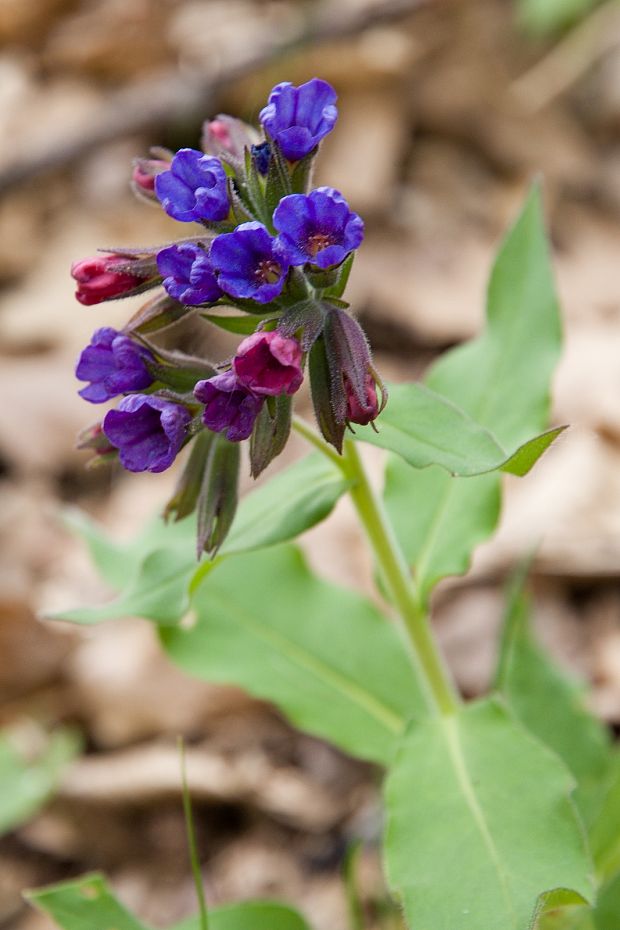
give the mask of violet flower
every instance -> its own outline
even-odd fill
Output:
[[[163,286],[169,295],[184,304],[192,306],[217,301],[223,294],[217,283],[207,252],[195,243],[180,243],[161,250],[157,256],[157,264],[160,274],[164,277]]]
[[[196,399],[205,405],[202,418],[204,423],[211,431],[225,434],[230,441],[236,442],[246,439],[251,435],[255,422],[265,398],[257,396],[239,383],[233,371],[227,371],[210,379],[198,381],[193,392]]]
[[[276,331],[256,332],[243,340],[239,345],[233,361],[233,368],[239,382],[247,389],[258,395],[266,395],[293,394],[298,390],[303,380],[303,372],[301,366],[302,352],[300,344],[296,339],[284,337]]]
[[[318,78],[314,78],[296,88],[291,82],[284,82],[277,85],[272,90],[267,104],[260,113],[260,121],[271,139],[276,140],[284,157],[291,161],[299,161],[313,150],[318,144],[332,129],[337,119],[336,92],[330,84]]]
[[[311,263],[323,269],[340,264],[348,254],[361,244],[364,233],[364,223],[357,213],[352,212],[340,192],[330,187],[321,187],[312,191],[309,195],[295,194],[284,197],[274,211],[273,223],[279,234],[278,240],[292,265]]]
[[[239,225],[234,232],[219,235],[212,242],[210,253],[210,261],[215,271],[218,283],[222,290],[233,297],[250,298],[259,303],[268,303],[281,293],[290,263],[282,251],[278,243],[261,223],[253,221]]]
[[[84,305],[93,305],[117,297],[123,296],[132,292],[144,284],[146,278],[123,271],[116,270],[120,264],[126,264],[128,260],[126,256],[113,253],[108,255],[97,255],[85,258],[73,263],[71,267],[71,274],[78,284],[75,296],[78,301]]]
[[[192,416],[184,406],[169,401],[156,395],[134,394],[124,398],[116,409],[108,412],[103,420],[103,430],[110,443],[118,449],[120,461],[124,468],[133,472],[162,472],[171,466],[186,437],[186,432]]]
[[[112,328],[104,327],[95,331],[88,346],[81,352],[76,369],[76,376],[79,380],[92,382],[79,391],[80,396],[92,403],[103,403],[120,394],[142,390],[150,386],[154,380],[146,364],[146,360],[154,360],[152,353],[132,340]]]
[[[219,159],[206,155],[199,151],[187,148],[178,151],[171,162],[170,169],[159,174],[155,179],[155,191],[167,214],[180,222],[221,221],[227,217],[230,209],[226,173]]]

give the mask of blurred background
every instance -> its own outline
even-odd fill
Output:
[[[154,145],[198,147],[202,120],[225,111],[253,121],[273,84],[319,76],[336,85],[341,119],[322,149],[317,181],[340,188],[366,222],[367,236],[354,270],[349,297],[369,332],[381,372],[390,379],[418,377],[439,352],[477,333],[483,320],[484,289],[494,251],[535,176],[542,176],[565,324],[566,350],[555,380],[553,420],[572,426],[525,481],[507,481],[505,514],[497,538],[480,548],[469,576],[442,584],[435,600],[437,630],[464,694],[474,697],[488,686],[507,573],[534,544],[533,582],[539,636],[563,665],[591,684],[591,706],[614,728],[620,719],[620,5],[589,0],[102,0],[0,0],[0,725],[0,775],[11,788],[0,801],[0,922],[20,930],[44,930],[50,923],[22,903],[21,889],[99,869],[107,871],[123,900],[154,926],[164,926],[196,910],[182,821],[177,735],[184,734],[208,897],[211,902],[278,895],[301,906],[317,930],[345,930],[347,923],[341,872],[345,850],[356,837],[369,841],[360,858],[361,885],[378,928],[383,892],[374,841],[379,831],[378,772],[292,730],[275,711],[235,690],[191,681],[167,663],[148,623],[133,618],[87,630],[40,619],[47,613],[107,596],[83,550],[61,523],[62,508],[78,505],[125,539],[164,503],[176,475],[126,477],[116,469],[86,470],[74,437],[99,414],[76,396],[75,358],[97,326],[122,324],[141,298],[87,308],[74,301],[69,263],[104,247],[158,244],[179,233],[159,209],[135,201],[128,185],[132,158]],[[303,539],[311,561],[326,577],[372,590],[367,555],[345,501],[329,522]],[[222,334],[186,329],[181,336],[186,348],[201,341],[217,359],[229,350]],[[79,732],[83,749],[68,766],[72,739],[63,726]]]

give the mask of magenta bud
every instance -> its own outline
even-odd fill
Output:
[[[203,126],[202,139],[202,148],[205,153],[218,157],[227,156],[240,160],[244,157],[245,148],[251,149],[252,145],[257,144],[260,140],[259,136],[255,129],[242,121],[226,114],[220,114],[214,119],[206,121]]]
[[[128,295],[141,287],[148,278],[127,272],[127,256],[111,254],[109,255],[95,255],[73,263],[71,267],[71,275],[77,281],[76,299],[84,305],[93,305],[117,297]],[[126,270],[119,270],[120,265]]]
[[[345,373],[344,380],[344,385],[347,401],[347,406],[346,421],[362,425],[366,425],[375,419],[380,411],[375,380],[369,371],[364,378],[365,403],[361,403],[357,393],[353,388],[348,378]]]
[[[164,171],[168,170],[170,166],[169,162],[159,159],[136,158],[133,163],[133,168],[131,178],[132,183],[139,193],[145,195],[154,201],[158,201],[155,192],[155,180],[156,176]]]
[[[294,394],[299,388],[303,380],[302,361],[302,349],[297,339],[285,337],[276,331],[256,332],[242,341],[233,360],[233,368],[238,380],[245,388],[258,395]]]

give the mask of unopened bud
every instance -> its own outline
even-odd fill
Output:
[[[128,260],[126,256],[116,254],[92,256],[73,263],[71,267],[71,275],[77,281],[76,299],[84,305],[93,305],[111,299],[129,295],[142,288],[148,279],[148,275],[132,273],[127,269]]]

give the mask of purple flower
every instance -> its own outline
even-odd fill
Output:
[[[301,366],[302,352],[299,342],[295,339],[285,337],[276,331],[256,332],[242,341],[233,360],[233,368],[240,384],[255,394],[275,396],[281,394],[294,394],[299,388],[304,378]]]
[[[290,263],[283,253],[279,244],[268,232],[265,226],[257,222],[248,222],[238,226],[234,232],[219,235],[213,241],[210,252],[210,260],[216,274],[219,286],[230,296],[242,298],[250,298],[260,303],[267,303],[276,297],[281,293]]]
[[[226,173],[219,159],[204,154],[197,150],[185,148],[178,151],[171,162],[170,169],[157,175],[155,179],[155,191],[165,210],[171,217],[182,222],[201,221],[221,221],[227,217],[230,209],[228,194]]]
[[[200,381],[195,385],[194,394],[198,401],[204,404],[203,423],[214,432],[224,432],[228,440],[235,442],[243,440],[251,435],[255,422],[265,399],[255,395],[239,383],[233,371],[228,371],[210,379]]]
[[[90,344],[81,352],[76,369],[76,376],[79,380],[92,382],[78,392],[82,397],[92,403],[102,403],[120,394],[142,390],[148,387],[154,380],[146,365],[146,360],[153,360],[153,356],[149,351],[126,336],[119,334],[114,328],[100,328],[93,334]]]
[[[309,195],[295,194],[284,197],[276,208],[273,219],[275,227],[280,234],[278,238],[291,264],[296,265],[311,263],[324,269],[341,263],[349,252],[357,248],[363,239],[364,227],[362,219],[349,209],[347,202],[337,190],[327,187],[321,187],[312,191]]]
[[[223,294],[217,283],[207,252],[195,243],[181,243],[164,249],[157,254],[157,264],[160,274],[164,277],[163,285],[168,294],[186,305],[195,305],[217,301]]]
[[[272,90],[267,104],[260,113],[260,121],[270,137],[277,141],[284,156],[291,161],[298,161],[308,154],[332,129],[337,119],[336,92],[330,84],[316,77],[297,87],[288,82],[277,84]]]
[[[134,394],[123,398],[117,409],[109,411],[103,420],[103,431],[114,447],[118,448],[120,461],[124,468],[133,472],[162,472],[171,466],[184,441],[191,415],[185,407],[155,395]]]

